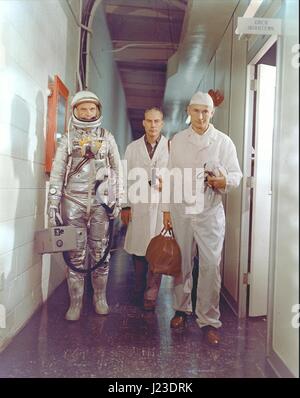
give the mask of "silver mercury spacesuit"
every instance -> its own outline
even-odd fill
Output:
[[[120,155],[113,135],[108,131],[100,127],[101,123],[101,103],[96,95],[88,91],[80,91],[74,97],[72,103],[72,114],[69,124],[68,133],[63,135],[57,148],[50,177],[50,183],[48,199],[48,213],[50,226],[56,225],[57,218],[61,217],[64,225],[74,225],[77,229],[77,250],[68,252],[71,264],[77,268],[82,268],[85,262],[86,244],[88,245],[91,258],[91,267],[100,260],[106,248],[108,241],[108,216],[106,211],[99,201],[99,195],[95,191],[95,184],[97,180],[101,182],[100,186],[102,191],[100,195],[102,202],[113,208],[113,216],[117,217],[120,207],[120,194],[122,190]],[[64,317],[68,320],[78,320],[81,312],[84,289],[84,274],[76,272],[68,268],[67,275],[68,287],[70,298],[70,307]],[[106,290],[109,268],[109,254],[103,265],[91,273],[92,286],[94,290],[93,301],[96,313],[101,314],[107,314],[109,310],[106,300]],[[96,104],[96,117],[79,118],[77,107],[89,104]]]

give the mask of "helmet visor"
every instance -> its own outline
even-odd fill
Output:
[[[99,103],[98,103],[94,101],[83,101],[75,105],[73,109],[73,114],[76,119],[82,121],[90,122],[95,121],[99,119],[101,115]]]

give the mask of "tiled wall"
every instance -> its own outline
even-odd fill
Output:
[[[45,137],[47,118],[47,94],[48,80],[57,73],[72,93],[75,93],[79,30],[74,17],[66,3],[58,0],[45,0],[41,1],[27,0],[1,0],[0,5],[0,308],[0,351],[22,327],[38,307],[52,292],[64,278],[64,270],[59,257],[41,256],[35,253],[33,245],[35,231],[44,227],[45,191],[47,177],[44,172]],[[81,2],[74,0],[70,3],[75,14],[79,17]]]

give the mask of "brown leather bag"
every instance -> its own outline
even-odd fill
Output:
[[[163,228],[163,229],[159,235],[154,237],[150,242],[147,248],[146,254],[146,258],[150,266],[150,270],[154,273],[163,274],[178,277],[181,271],[181,254],[180,249],[174,237],[173,230],[168,231]],[[171,236],[166,236],[169,232]]]

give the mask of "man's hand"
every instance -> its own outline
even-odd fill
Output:
[[[159,175],[158,180],[159,180],[158,189],[159,192],[162,192],[162,177],[160,176]]]
[[[162,192],[162,178],[161,176],[157,176],[156,179],[156,181],[154,185],[152,185],[151,181],[149,181],[149,185],[152,186],[153,186],[154,189],[160,191],[158,192]]]
[[[208,176],[207,178],[207,182],[208,186],[212,188],[214,190],[221,189],[225,189],[226,187],[226,179],[224,175],[220,176],[222,177],[214,177]]]
[[[131,208],[126,208],[128,209],[122,209],[121,212],[121,219],[124,225],[125,223],[126,227],[132,219],[131,214]]]
[[[163,212],[163,224],[165,229],[168,230],[172,229],[172,223],[171,219],[170,212]]]

